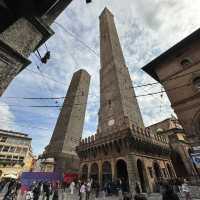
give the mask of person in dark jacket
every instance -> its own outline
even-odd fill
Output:
[[[166,186],[166,190],[163,194],[163,200],[179,200],[179,198],[177,194],[175,193],[174,192],[172,187],[168,185]]]
[[[58,192],[57,188],[54,192],[52,200],[58,200],[59,198]]]
[[[46,200],[49,200],[50,194],[50,184],[49,186],[48,182],[45,182],[43,185],[43,191],[45,192]]]
[[[40,183],[38,184],[33,188],[33,192],[34,198],[33,197],[34,200],[38,200],[40,195],[40,190],[41,184]]]
[[[99,194],[100,186],[98,181],[96,181],[93,183],[93,187],[95,191],[95,197],[98,198],[99,196]]]

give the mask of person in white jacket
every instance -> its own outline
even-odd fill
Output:
[[[25,200],[33,200],[33,192],[32,191],[29,191],[26,193]]]
[[[73,180],[70,185],[70,192],[72,196],[74,194],[75,182]]]

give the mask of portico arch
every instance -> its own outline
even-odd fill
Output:
[[[107,183],[112,181],[112,172],[111,163],[109,161],[105,161],[102,166],[102,186],[103,186]]]
[[[97,163],[93,163],[91,166],[90,177],[95,181],[99,181],[99,168]]]
[[[86,164],[84,164],[82,168],[82,178],[83,180],[87,180],[88,176],[88,165]]]
[[[128,180],[128,175],[127,166],[126,162],[122,159],[119,159],[116,163],[116,175],[118,179],[123,179]]]

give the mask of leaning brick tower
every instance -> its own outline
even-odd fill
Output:
[[[90,76],[87,71],[83,70],[78,70],[80,71],[75,72],[73,76],[64,102],[59,116],[52,136],[49,144],[46,148],[44,153],[45,157],[51,157],[55,159],[55,171],[62,172],[77,172],[79,167],[79,160],[77,155],[75,151],[75,147],[78,146],[80,139],[82,135],[84,121],[87,101],[90,81]]]

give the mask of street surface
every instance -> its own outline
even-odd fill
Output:
[[[79,200],[79,198],[77,194],[72,195],[68,192],[61,192],[60,190],[59,196],[59,200]],[[162,196],[160,194],[156,193],[151,193],[153,194],[148,194],[150,195],[146,198],[149,200],[162,200]],[[109,197],[103,197],[102,193],[101,196],[98,198],[96,200],[122,200],[122,197],[113,196]],[[25,199],[24,195],[23,197],[19,195],[17,199],[18,200],[25,200]],[[3,199],[4,194],[0,193],[0,200],[4,200]],[[94,195],[91,195],[90,200],[95,200],[95,198]],[[192,200],[200,200],[200,198],[192,198]],[[180,198],[180,200],[185,200],[185,198]],[[52,200],[52,197],[49,199]],[[40,200],[43,198],[38,199]]]

